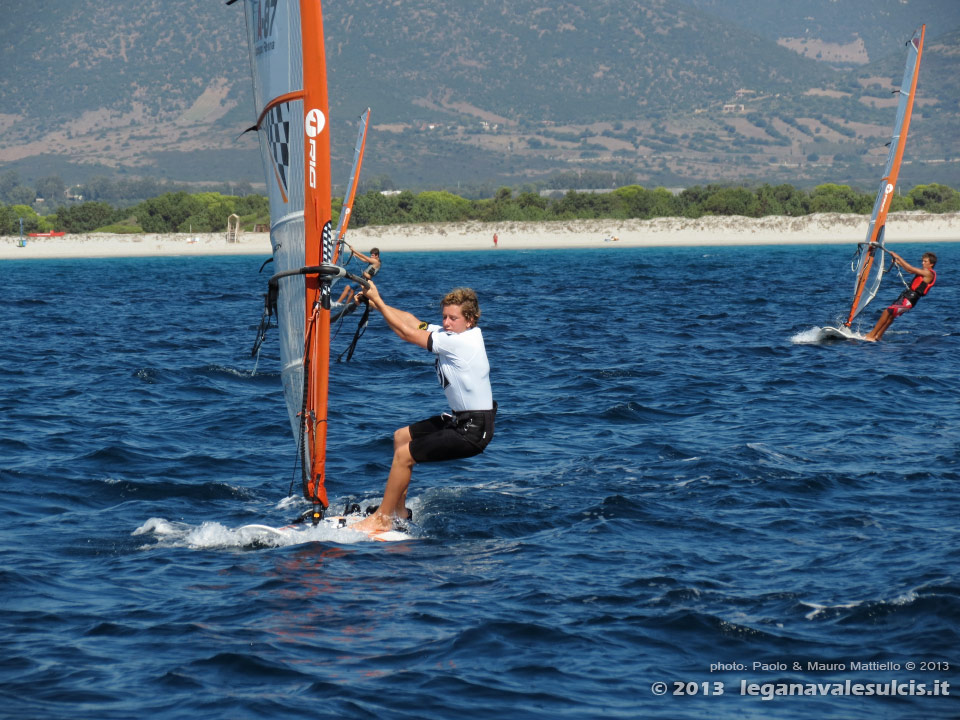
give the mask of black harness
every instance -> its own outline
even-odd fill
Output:
[[[445,425],[459,434],[462,438],[482,451],[489,443],[493,437],[496,416],[498,405],[494,400],[492,409],[483,411],[456,411],[442,415],[445,421]]]
[[[915,306],[919,299],[928,293],[930,289],[937,279],[934,273],[934,282],[929,284],[919,275],[915,276],[914,280],[912,281],[911,286],[903,291],[898,299],[905,299],[909,301],[911,306]]]

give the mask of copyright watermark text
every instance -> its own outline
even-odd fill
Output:
[[[719,681],[692,682],[688,681],[652,682],[651,691],[654,695],[693,696],[721,696],[727,694],[758,697],[762,700],[769,700],[779,697],[802,696],[861,696],[865,697],[950,696],[950,682],[940,679],[919,683],[915,679],[878,682],[848,680],[837,682],[753,682],[741,679],[737,685]]]

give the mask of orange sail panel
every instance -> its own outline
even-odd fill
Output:
[[[854,269],[856,276],[853,301],[845,325],[850,326],[859,313],[867,306],[877,293],[884,270],[884,233],[886,220],[896,185],[908,134],[917,85],[925,31],[925,25],[920,25],[907,44],[907,56],[895,123],[886,165],[874,205],[865,243],[861,244]]]

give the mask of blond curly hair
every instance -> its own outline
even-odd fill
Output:
[[[481,313],[477,296],[473,289],[460,287],[454,289],[445,295],[441,303],[441,308],[450,305],[458,305],[464,318],[471,327],[476,325],[480,319]]]

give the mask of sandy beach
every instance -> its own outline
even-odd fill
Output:
[[[764,245],[793,244],[857,243],[865,239],[868,222],[867,216],[840,214],[817,214],[801,217],[707,217],[698,219],[664,218],[649,220],[582,220],[549,222],[453,223],[367,227],[349,230],[348,241],[364,253],[377,246],[383,252],[493,250],[493,233],[498,235],[498,249],[608,248],[626,247]],[[227,242],[225,233],[193,234],[71,234],[54,238],[26,238],[26,247],[19,247],[17,237],[0,237],[0,259],[84,258],[111,257],[271,254],[269,233],[242,233],[236,242]],[[940,214],[911,213],[891,213],[887,220],[886,241],[892,247],[899,243],[960,241],[960,213]]]

